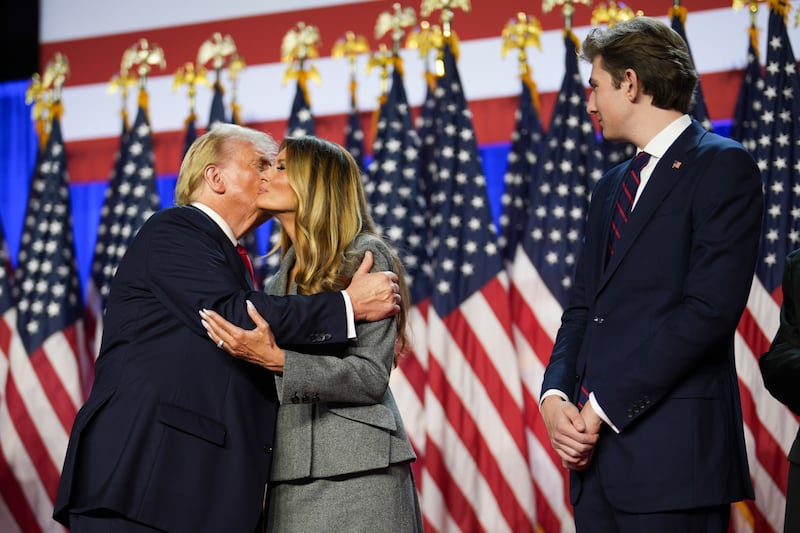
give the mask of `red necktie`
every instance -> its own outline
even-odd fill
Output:
[[[641,151],[634,159],[627,175],[623,181],[620,193],[615,203],[614,207],[608,244],[608,248],[607,261],[614,253],[614,248],[621,235],[624,225],[627,223],[640,182],[640,173],[642,169],[649,162],[650,154]]]
[[[247,251],[245,247],[240,244],[237,244],[236,248],[244,263],[250,275],[251,282],[255,283],[254,282],[255,278],[254,273],[254,269],[251,260]]]

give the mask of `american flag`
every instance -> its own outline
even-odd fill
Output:
[[[16,314],[11,295],[11,279],[13,275],[4,232],[0,223],[0,392],[0,448],[0,531],[20,531],[25,524],[31,524],[33,529],[38,528],[35,513],[32,509],[19,478],[25,479],[26,474],[20,468],[19,451],[18,438],[12,438],[14,430],[11,426],[11,413],[6,401],[12,340],[15,334]]]
[[[51,520],[52,509],[69,434],[75,414],[82,403],[91,367],[84,337],[82,296],[75,258],[66,160],[60,124],[60,114],[57,106],[49,137],[32,180],[12,294],[17,313],[6,314],[5,321],[12,333],[8,348],[8,371],[0,414],[0,442],[2,449],[3,505],[11,514],[0,519],[12,531],[43,531],[62,530]]]
[[[230,121],[226,118],[223,94],[224,92],[222,85],[218,78],[213,85],[213,94],[208,123],[208,131],[217,123],[226,123]]]
[[[411,352],[398,362],[398,367],[392,372],[390,384],[401,411],[408,435],[417,454],[417,460],[413,465],[415,477],[418,481],[418,490],[424,495],[422,484],[425,459],[425,417],[424,404],[427,368],[427,313],[430,306],[431,288],[431,263],[428,249],[426,207],[419,177],[419,161],[420,141],[412,124],[411,109],[408,103],[400,70],[394,69],[392,76],[391,87],[377,118],[377,127],[373,145],[373,158],[369,167],[366,188],[371,212],[377,231],[388,239],[398,252],[403,262],[411,298],[408,322],[411,333]]]
[[[198,135],[197,132],[196,122],[197,116],[192,110],[185,120],[184,131],[184,146],[183,150],[182,155],[185,155],[191,145],[196,139]]]
[[[364,131],[363,130],[358,110],[354,103],[348,115],[347,123],[345,127],[345,139],[344,146],[351,154],[355,159],[364,174],[365,167]]]
[[[538,173],[543,135],[543,130],[539,113],[534,100],[536,90],[528,73],[522,79],[517,111],[515,115],[515,128],[511,136],[511,146],[507,158],[508,167],[504,175],[504,191],[501,198],[502,212],[499,221],[500,226],[499,245],[503,259],[508,262],[512,261],[518,245],[522,238],[526,223],[531,213],[529,192],[533,179]]]
[[[689,114],[701,123],[704,128],[709,131],[713,131],[713,126],[709,117],[701,84],[699,80],[698,81],[695,92],[693,104],[690,109]],[[670,9],[671,26],[685,41],[689,50],[690,58],[694,61],[686,34],[685,28],[685,24],[687,16],[687,9],[677,4]]]
[[[786,407],[774,400],[764,388],[756,359],[767,350],[779,324],[779,307],[782,300],[781,287],[785,255],[800,245],[800,220],[796,215],[800,207],[800,82],[791,44],[787,32],[788,3],[770,3],[763,97],[763,105],[758,118],[757,146],[754,154],[762,175],[765,197],[765,210],[759,256],[753,285],[747,307],[738,328],[736,343],[736,363],[739,376],[747,447],[756,500],[737,507],[736,520],[741,531],[782,532],[786,497],[788,464],[786,457],[797,430],[797,419]]]
[[[730,137],[741,142],[751,153],[755,154],[759,129],[759,121],[762,111],[762,96],[764,88],[764,82],[762,69],[759,58],[758,45],[758,31],[756,27],[750,27],[747,51],[747,64],[739,91],[731,127]]]
[[[489,207],[474,128],[450,45],[444,45],[444,75],[437,83],[430,135],[434,138],[431,166],[431,248],[433,252],[433,294],[428,316],[429,359],[425,408],[427,421],[422,506],[430,531],[460,530],[464,531],[517,532],[533,531],[536,520],[524,422],[524,400],[512,336],[507,280]]]
[[[101,342],[103,329],[102,325],[105,299],[101,296],[99,288],[91,276],[88,281],[86,293],[86,303],[84,311],[84,320],[86,335],[87,349],[93,360],[97,358]],[[121,167],[124,162],[124,156],[127,152],[130,135],[130,129],[127,118],[127,113],[123,111],[122,118],[122,127],[117,151],[114,156],[114,162],[109,177],[109,183],[105,192],[105,203],[118,185],[122,171]]]
[[[428,208],[430,208],[431,204],[430,192],[432,185],[432,177],[434,161],[433,152],[436,139],[432,132],[434,115],[436,110],[435,88],[436,90],[435,76],[426,72],[426,87],[425,97],[420,109],[416,122],[416,129],[421,142],[420,161],[420,179]]]
[[[585,89],[578,66],[577,39],[571,31],[565,34],[565,74],[545,140],[539,172],[530,189],[531,214],[528,218],[521,244],[516,250],[512,267],[511,301],[516,345],[527,407],[526,420],[532,474],[536,489],[536,511],[544,531],[573,531],[574,527],[567,495],[568,478],[550,444],[544,424],[538,413],[538,404],[542,379],[566,303],[575,265],[584,234],[585,220],[590,193],[603,171],[603,161],[592,120],[586,111]]]
[[[95,360],[99,352],[104,313],[111,283],[120,262],[141,225],[162,206],[156,183],[152,135],[146,106],[147,96],[143,89],[139,98],[140,103],[133,125],[129,131],[123,131],[120,146],[120,154],[112,172],[105,194],[92,261],[92,267],[87,289],[87,338],[90,352]]]

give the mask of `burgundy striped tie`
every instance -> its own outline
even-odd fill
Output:
[[[616,243],[619,239],[624,226],[627,223],[640,182],[640,171],[646,166],[650,159],[650,154],[641,151],[634,159],[631,165],[630,170],[623,181],[619,196],[616,201],[611,222],[611,229],[609,237],[607,259],[614,254],[614,248]]]
[[[613,255],[615,243],[619,240],[623,227],[627,223],[640,182],[640,173],[650,160],[650,154],[641,151],[634,159],[627,175],[623,181],[620,193],[615,203],[611,224],[611,229],[609,237],[607,260]],[[577,406],[582,409],[589,399],[590,389],[587,383],[585,369],[581,382]]]
[[[245,247],[241,244],[237,244],[236,248],[244,263],[250,275],[250,279],[253,284],[255,277],[254,274],[254,269],[251,260],[247,251]]]

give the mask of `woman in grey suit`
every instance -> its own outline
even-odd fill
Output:
[[[337,144],[309,136],[283,140],[276,162],[263,181],[256,205],[272,214],[281,223],[283,256],[280,271],[269,283],[266,291],[274,295],[311,294],[344,288],[367,251],[373,253],[375,269],[395,271],[401,283],[400,314],[378,322],[356,324],[357,341],[312,353],[298,351],[291,346],[276,347],[266,322],[251,308],[250,312],[258,327],[247,332],[210,312],[203,321],[213,342],[223,341],[227,352],[277,371],[276,380],[279,399],[275,446],[266,513],[267,530],[285,532],[332,531],[361,532],[383,531],[408,533],[422,530],[421,515],[410,463],[416,459],[388,384],[390,372],[406,345],[406,290],[401,263],[390,247],[375,232],[367,208],[358,165],[349,153]]]

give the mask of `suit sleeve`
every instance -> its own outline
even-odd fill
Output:
[[[794,414],[800,415],[800,330],[798,322],[798,305],[800,301],[800,254],[796,252],[788,257],[786,261],[782,288],[784,297],[781,313],[779,329],[770,347],[769,351],[761,355],[759,362],[762,375],[766,389],[778,400],[790,408]]]
[[[392,317],[375,322],[357,322],[357,340],[348,344],[343,354],[313,354],[286,350],[282,383],[283,393],[281,403],[316,401],[332,403],[344,403],[365,405],[381,403],[388,387],[390,373],[393,365],[396,334],[396,319]],[[375,239],[369,239],[367,246],[360,246],[359,253],[363,254],[368,249],[373,252],[374,260],[373,271],[393,270],[391,258],[385,244]]]
[[[204,308],[213,309],[242,327],[251,328],[255,326],[246,311],[246,299],[251,300],[270,325],[279,344],[292,344],[305,345],[319,342],[328,343],[345,342],[347,338],[344,302],[339,293],[327,293],[310,296],[270,296],[257,291],[247,290],[243,275],[233,262],[239,260],[233,247],[228,251],[210,232],[199,230],[192,220],[178,216],[162,218],[163,222],[148,243],[147,277],[154,293],[162,304],[168,308],[197,335],[206,336],[198,312]]]

